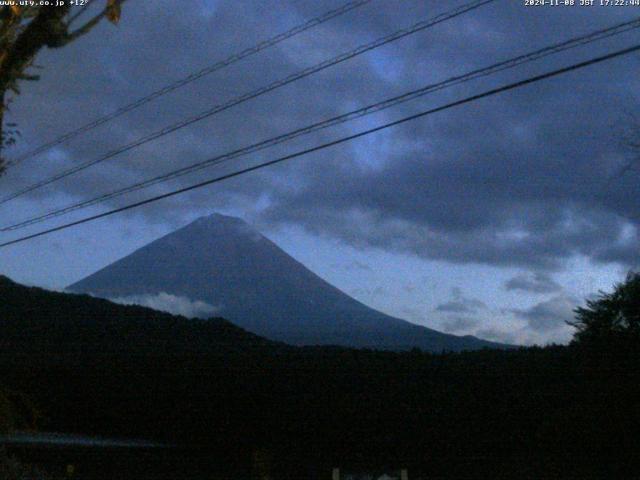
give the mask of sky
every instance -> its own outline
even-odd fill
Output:
[[[315,272],[353,297],[386,313],[445,332],[521,344],[567,343],[571,337],[572,310],[638,268],[640,196],[638,168],[620,172],[639,155],[630,145],[640,134],[640,55],[636,53],[435,114],[287,162],[107,218],[0,249],[0,273],[27,284],[60,289],[201,216],[217,212],[241,217]],[[1,205],[0,221],[6,225],[140,181],[450,77],[640,16],[640,6],[527,6],[520,0],[496,1],[273,91]],[[36,61],[41,81],[25,83],[11,105],[9,116],[22,132],[18,144],[5,154],[15,157],[175,81],[342,4],[339,0],[194,0],[190,2],[128,0],[118,26],[106,22],[65,49],[43,51]],[[9,169],[0,181],[3,196],[202,111],[413,24],[463,5],[465,1],[374,0],[363,6],[195,82]],[[329,141],[490,89],[635,44],[640,37],[636,30],[428,95],[422,98],[40,224],[0,236],[5,241]]]

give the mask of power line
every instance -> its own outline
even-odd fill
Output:
[[[61,208],[0,228],[0,232],[13,231],[90,206],[169,180],[243,156],[247,155],[290,140],[392,107],[437,91],[490,75],[564,51],[617,35],[640,27],[640,16],[634,20],[618,24],[558,43],[482,68],[413,90],[405,93],[292,131],[188,166],[178,169],[90,199]]]
[[[366,4],[372,0],[355,0],[347,3],[337,8],[320,15],[277,35],[239,52],[174,82],[114,111],[76,129],[70,131],[8,162],[6,166],[10,167],[18,164],[27,159],[42,153],[79,135],[95,128],[128,112],[138,108],[166,94],[176,90],[198,79],[227,67],[245,58],[249,57],[278,44],[301,33]]]
[[[419,22],[408,28],[402,29],[325,61],[276,81],[268,85],[235,98],[181,121],[171,125],[109,152],[102,156],[70,168],[51,177],[26,187],[0,199],[0,205],[18,197],[72,175],[115,156],[128,151],[212,116],[240,104],[299,80],[377,48],[436,25],[478,8],[496,0],[476,0],[432,18]]]
[[[458,106],[476,101],[480,99],[515,89],[595,64],[640,51],[640,43],[634,46],[542,74],[496,88],[453,102],[415,114],[347,136],[266,162],[217,177],[183,188],[98,214],[6,242],[0,244],[0,248],[15,244],[95,220],[184,193],[283,162],[331,147],[411,121]]]

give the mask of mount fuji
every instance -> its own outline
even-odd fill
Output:
[[[270,339],[297,345],[334,345],[363,348],[402,350],[417,348],[432,352],[470,350],[484,348],[504,348],[508,346],[468,336],[463,337],[446,334],[381,313],[352,298],[316,275],[246,223],[237,218],[215,214],[200,219],[143,247],[67,288],[71,291],[112,299],[125,298],[136,299],[162,296],[176,298],[199,305],[247,330]]]

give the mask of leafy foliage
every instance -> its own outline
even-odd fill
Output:
[[[8,92],[19,95],[21,82],[38,80],[39,76],[32,73],[33,61],[42,48],[61,48],[90,32],[102,19],[106,18],[113,23],[117,23],[121,15],[121,5],[125,0],[107,0],[104,8],[80,26],[72,26],[80,17],[88,3],[77,11],[72,11],[71,2],[64,2],[57,6],[54,2],[45,2],[49,5],[36,5],[41,2],[31,2],[35,5],[24,5],[19,4],[0,6],[0,149],[16,141],[15,132],[4,132],[4,114],[9,102]],[[0,173],[2,173],[4,163],[0,156]]]
[[[598,299],[588,300],[586,308],[580,307],[575,310],[576,320],[569,323],[577,329],[574,338],[574,342],[583,343],[613,344],[622,342],[640,344],[640,273],[630,272],[624,282],[616,285],[612,293],[600,292]]]

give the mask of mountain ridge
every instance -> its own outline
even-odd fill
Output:
[[[111,354],[173,354],[230,353],[236,351],[248,351],[255,348],[281,348],[285,345],[269,341],[243,329],[222,318],[192,319],[136,305],[123,305],[89,295],[58,292],[22,285],[0,274],[0,349],[3,354],[15,355],[23,353],[38,355]]]
[[[166,293],[207,303],[220,309],[219,314],[242,328],[269,339],[296,345],[335,345],[348,347],[404,350],[418,347],[430,351],[478,349],[484,347],[503,348],[508,346],[470,336],[460,337],[446,334],[381,313],[361,303],[327,282],[240,219],[217,214],[196,219],[186,226],[155,240],[70,286],[67,290],[109,298]]]

